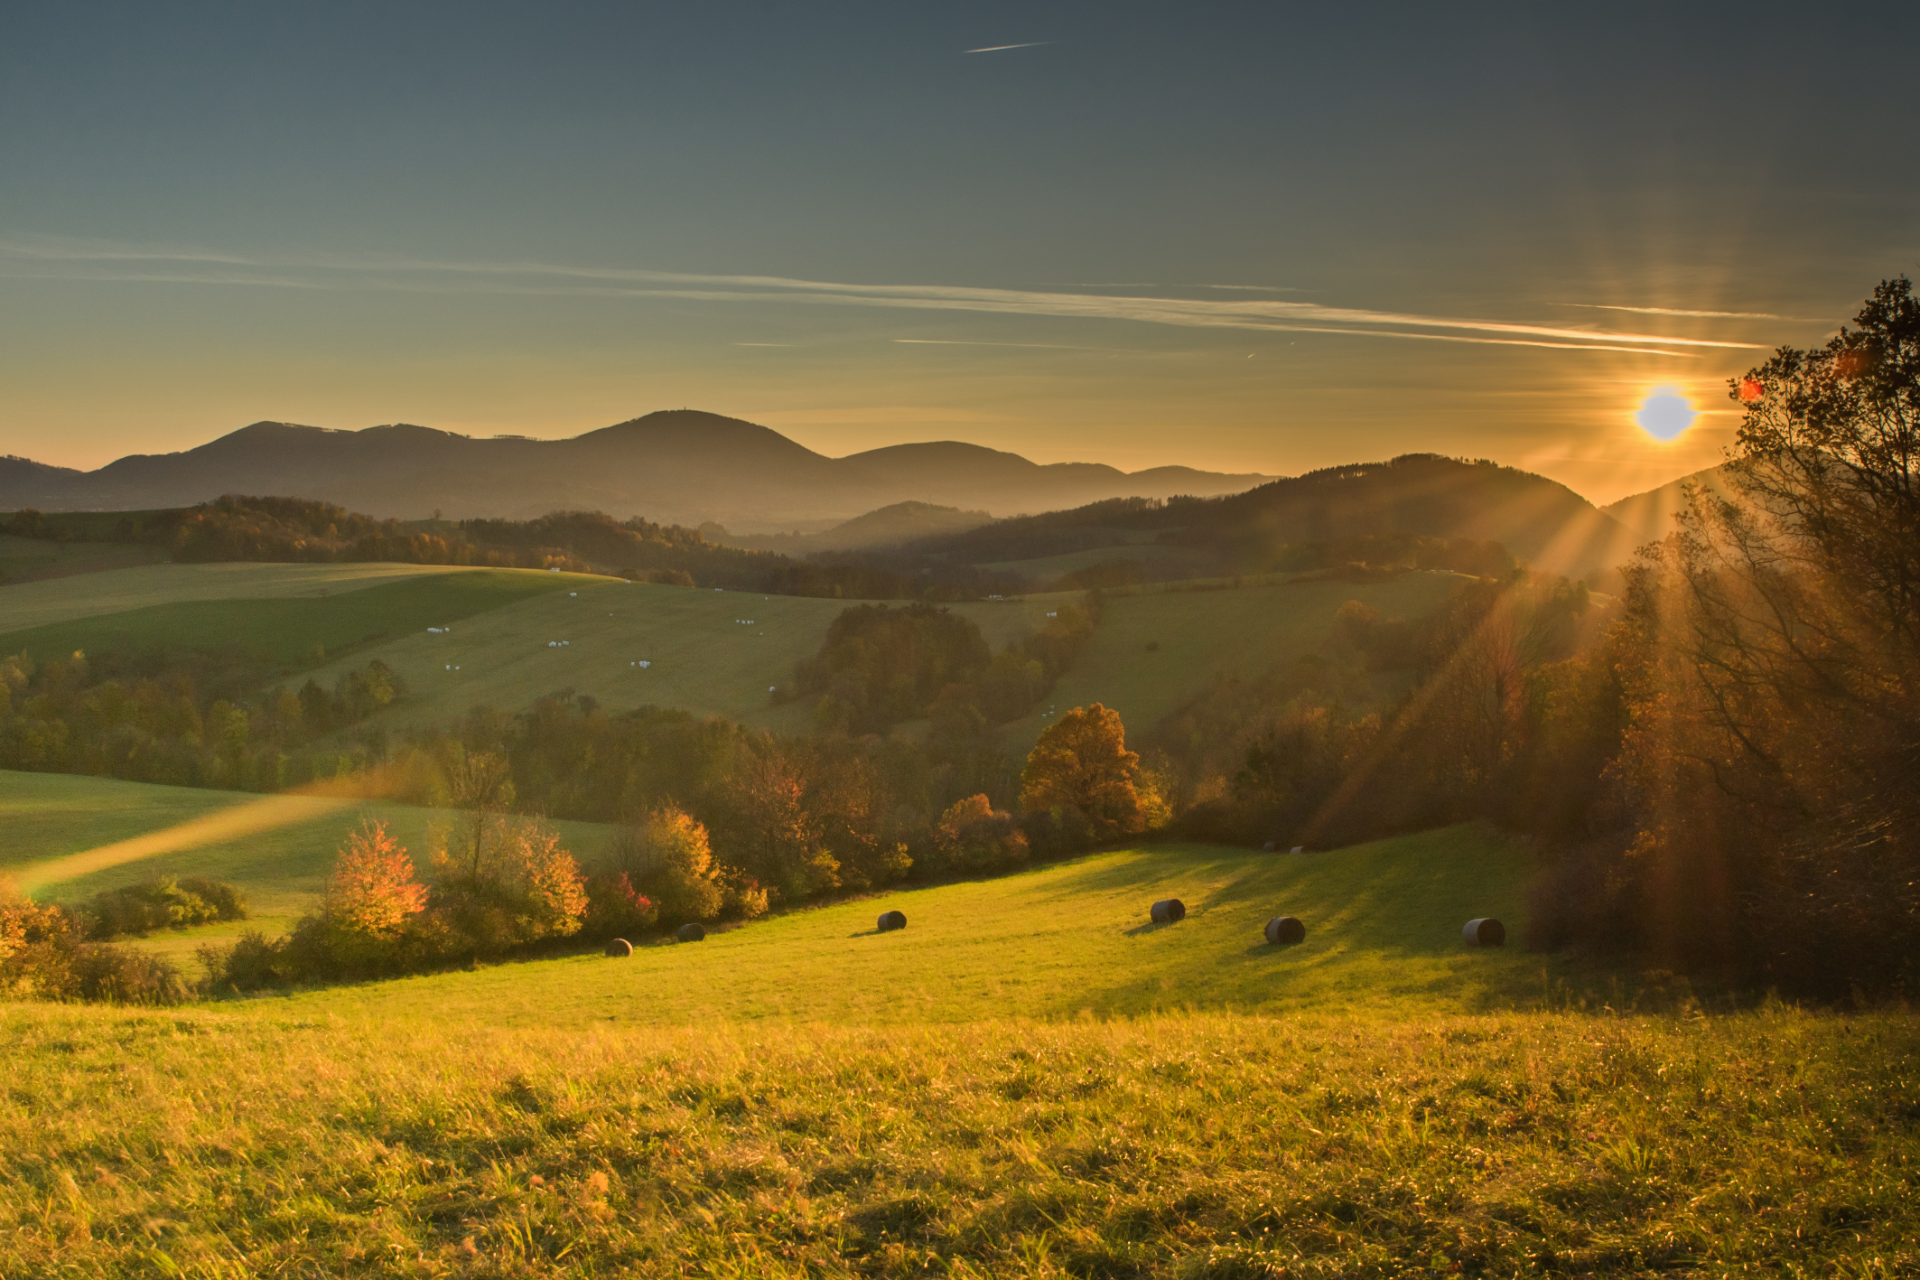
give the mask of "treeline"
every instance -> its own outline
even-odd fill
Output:
[[[852,599],[965,599],[1017,589],[1017,578],[965,568],[935,572],[894,571],[854,557],[805,561],[708,542],[699,531],[635,518],[621,521],[597,512],[557,512],[532,520],[401,521],[376,519],[311,499],[229,496],[191,508],[125,515],[107,531],[97,516],[60,516],[25,510],[12,516],[7,530],[24,537],[128,542],[160,546],[179,562],[390,562],[597,572],[657,583]]]
[[[1104,604],[1097,590],[1077,604],[1064,604],[1050,613],[1040,630],[1010,643],[1002,653],[993,655],[975,622],[926,603],[906,606],[864,605],[845,610],[831,625],[819,652],[798,664],[791,687],[776,690],[776,700],[813,696],[816,720],[823,726],[859,734],[883,733],[902,720],[934,719],[937,732],[949,738],[972,739],[993,727],[1028,714],[1091,641]]]
[[[271,792],[350,772],[364,764],[365,752],[314,748],[316,739],[360,723],[405,694],[404,680],[378,659],[341,676],[329,690],[310,678],[299,688],[257,689],[257,669],[202,654],[165,660],[108,654],[94,660],[77,651],[70,658],[37,663],[25,653],[0,660],[0,768],[95,775],[174,785]]]

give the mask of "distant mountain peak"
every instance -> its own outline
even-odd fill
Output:
[[[658,411],[566,439],[476,438],[416,424],[393,423],[351,431],[264,419],[177,454],[127,456],[93,472],[65,472],[20,462],[0,470],[0,509],[33,504],[44,509],[143,509],[188,506],[230,493],[319,499],[378,516],[421,517],[439,509],[451,518],[536,516],[555,510],[593,509],[696,527],[711,520],[743,533],[832,525],[903,501],[1004,515],[1057,509],[1113,497],[1235,493],[1270,478],[1162,468],[1133,479],[1102,463],[1037,464],[1020,455],[953,440],[896,445],[836,459],[820,454],[766,426],[714,412],[684,408]]]

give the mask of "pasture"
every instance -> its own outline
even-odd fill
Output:
[[[160,565],[0,587],[0,653],[26,650],[42,657],[117,649],[237,648],[305,672],[327,685],[376,656],[398,670],[410,695],[362,727],[447,726],[479,704],[514,711],[564,689],[591,696],[613,713],[651,704],[729,718],[774,731],[805,733],[813,727],[807,704],[772,705],[769,687],[790,682],[797,662],[813,654],[848,601],[625,583],[617,579],[515,570],[447,570],[424,565]],[[1101,701],[1117,709],[1135,732],[1144,731],[1222,674],[1253,676],[1311,651],[1322,642],[1340,604],[1358,598],[1388,616],[1417,616],[1437,606],[1459,580],[1445,573],[1411,573],[1383,582],[1301,581],[1136,589],[1109,594],[1105,617],[1088,649],[1040,710],[1006,729],[1008,747],[1024,751],[1047,721],[1043,711]],[[1048,613],[1082,598],[1075,592],[953,604],[952,610],[975,621],[994,651],[1044,626]]]
[[[49,581],[11,584],[0,590],[0,635],[71,620],[190,601],[278,599],[292,597],[322,598],[398,580],[481,570],[422,565],[373,563],[317,564],[218,563],[148,565]]]
[[[1920,1265],[1920,1031],[1911,1015],[1703,1007],[1682,990],[1617,980],[1569,960],[1460,947],[1465,914],[1516,909],[1522,852],[1472,827],[1300,858],[1187,846],[1102,853],[998,880],[914,890],[788,915],[684,945],[643,945],[630,960],[582,957],[157,1012],[0,1004],[11,1072],[0,1102],[0,1275],[807,1276],[1241,1277],[1782,1272],[1894,1276]],[[1284,950],[1259,941],[1259,922],[1278,909],[1307,920],[1307,942]],[[1147,902],[1172,891],[1191,909],[1180,924],[1145,928]],[[906,930],[875,934],[875,914],[903,909]]]
[[[173,600],[120,611],[78,616],[0,634],[0,652],[26,652],[42,660],[75,652],[120,652],[237,651],[285,665],[305,665],[328,653],[349,650],[496,609],[513,602],[603,580],[598,578],[507,569],[483,569],[345,579],[351,588],[340,592],[327,577],[308,578],[299,594]]]
[[[1446,572],[1410,572],[1385,581],[1357,583],[1315,578],[1207,588],[1140,588],[1107,595],[1103,619],[1088,647],[1035,714],[1006,726],[1003,737],[1010,747],[1025,752],[1051,717],[1045,713],[1099,702],[1119,711],[1130,731],[1144,732],[1205,688],[1218,676],[1253,677],[1312,652],[1324,642],[1339,606],[1357,599],[1389,618],[1422,616],[1440,605],[1463,579]]]

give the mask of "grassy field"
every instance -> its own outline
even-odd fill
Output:
[[[769,687],[791,681],[796,663],[816,652],[833,620],[849,605],[847,601],[682,588],[601,580],[578,584],[578,594],[542,596],[480,614],[443,636],[417,632],[317,673],[323,683],[374,655],[393,666],[409,684],[411,696],[375,721],[388,726],[449,724],[477,704],[517,710],[539,697],[566,689],[593,696],[612,712],[652,704],[725,717],[761,727],[804,733],[811,723],[806,705],[773,706]],[[994,649],[1044,626],[1046,612],[1078,597],[1037,595],[1015,601],[956,603],[954,611],[974,619]]]
[[[149,565],[60,580],[14,584],[0,589],[0,632],[13,632],[71,620],[189,601],[279,599],[293,597],[322,598],[404,579],[486,570],[403,564],[279,564],[225,563]]]
[[[315,653],[353,649],[457,621],[520,601],[606,581],[601,578],[506,569],[483,569],[386,578],[346,579],[354,588],[340,592],[328,578],[311,579],[305,592],[266,598],[180,599],[114,612],[75,617],[0,634],[0,652],[28,652],[43,659],[72,652],[214,650],[233,648],[291,665],[309,661]]]
[[[806,732],[812,724],[805,704],[772,705],[769,687],[790,681],[796,662],[812,655],[848,602],[624,583],[611,579],[497,570],[433,571],[416,566],[158,566],[0,588],[0,651],[51,654],[140,646],[239,645],[303,666],[317,644],[338,657],[314,673],[323,685],[376,656],[399,670],[411,695],[375,720],[382,727],[449,724],[480,703],[512,711],[562,689],[590,695],[615,712],[652,703],[782,731]],[[1220,674],[1254,675],[1319,646],[1340,603],[1359,598],[1389,616],[1416,616],[1438,605],[1458,580],[1451,575],[1414,573],[1382,583],[1299,582],[1194,590],[1147,589],[1112,595],[1093,644],[1048,702],[1061,709],[1098,700],[1118,709],[1136,731],[1149,727]],[[995,651],[1044,625],[1047,613],[1081,598],[1078,592],[951,605],[976,622]],[[1038,713],[1008,728],[1008,745],[1024,751],[1046,722]],[[427,634],[426,627],[456,623],[449,634]]]
[[[205,817],[261,804],[264,798],[253,794],[171,787],[67,775],[0,771],[0,869],[43,900],[71,901],[161,875],[204,876],[237,884],[249,898],[251,921],[156,934],[135,944],[168,956],[190,970],[193,949],[255,927],[276,934],[317,904],[335,854],[346,834],[364,818],[382,819],[424,866],[432,825],[447,816],[427,809],[372,800],[335,806],[307,800],[308,810],[286,825],[177,849],[65,875],[79,856],[152,832],[163,832]],[[568,848],[589,865],[602,860],[616,829],[598,823],[556,822]]]
[[[789,915],[686,946],[643,946],[632,959],[574,958],[155,1013],[0,1004],[10,1075],[0,1099],[0,1275],[859,1276],[1203,1277],[1743,1273],[1894,1277],[1920,1263],[1920,1026],[1911,1015],[1702,1009],[1681,992],[1617,984],[1568,960],[1461,948],[1456,930],[1467,912],[1514,910],[1524,855],[1496,838],[1465,828],[1304,858],[1187,847],[1106,853],[997,880],[920,890]],[[1258,941],[1258,923],[1278,909],[1307,920],[1307,943],[1281,951]],[[1192,908],[1183,923],[1144,928],[1147,902],[1173,891]],[[875,913],[904,909],[906,931],[872,934]]]
[[[1136,732],[1150,728],[1221,675],[1255,676],[1313,651],[1325,640],[1339,606],[1357,598],[1387,617],[1419,617],[1441,604],[1462,579],[1453,574],[1416,572],[1373,584],[1319,579],[1203,590],[1146,589],[1108,596],[1104,616],[1092,643],[1036,714],[1007,726],[1002,737],[1011,747],[1025,752],[1048,721],[1044,712],[1101,702],[1120,712],[1126,725]]]
[[[156,548],[127,546],[122,544],[88,543],[61,544],[53,541],[23,538],[8,534],[0,534],[0,585],[25,579],[47,579],[70,576],[157,561],[162,553]]]

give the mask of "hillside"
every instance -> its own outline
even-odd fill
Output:
[[[1462,947],[1461,916],[1517,910],[1526,853],[1471,827],[1298,858],[1189,846],[1100,853],[997,880],[947,885],[786,915],[686,945],[643,945],[627,960],[582,956],[161,1011],[0,1003],[10,1076],[0,1103],[0,1274],[747,1275],[780,1278],[947,1274],[1248,1280],[1278,1275],[1772,1273],[1903,1274],[1918,1257],[1911,1077],[1920,1037],[1904,1012],[1703,1011],[1688,992],[1633,982],[1564,958]],[[1257,930],[1276,911],[1307,923],[1303,945],[1270,947]],[[1156,928],[1145,908],[1169,893],[1188,902],[1187,920]],[[904,910],[905,931],[875,934],[875,914]]]
[[[843,551],[894,546],[913,541],[970,530],[991,522],[993,517],[984,510],[971,511],[910,500],[873,511],[815,533],[735,535],[717,525],[702,529],[715,541],[752,550],[774,551],[787,556],[805,556],[817,552]]]
[[[1112,548],[1114,558],[1141,558],[1143,543],[1223,573],[1265,571],[1283,562],[1289,548],[1398,534],[1495,543],[1540,568],[1577,577],[1600,573],[1623,562],[1636,544],[1631,531],[1564,486],[1540,476],[1487,462],[1469,462],[1432,455],[1408,455],[1391,461],[1326,469],[1214,499],[1100,503],[1085,508],[1002,521],[968,532],[923,541],[915,548],[933,558],[1020,571],[1022,563]]]
[[[1690,484],[1702,486],[1721,497],[1730,497],[1734,495],[1722,466],[1715,466],[1688,475],[1652,490],[1621,499],[1601,509],[1627,528],[1638,544],[1659,541],[1675,530],[1675,517],[1684,507],[1682,488]]]
[[[654,704],[790,732],[811,731],[807,704],[772,705],[768,687],[790,681],[796,663],[814,654],[847,601],[650,585],[579,575],[427,566],[226,564],[151,566],[0,588],[0,653],[30,652],[42,659],[82,650],[223,649],[237,644],[328,686],[377,657],[404,679],[409,693],[367,727],[443,726],[481,703],[512,712],[563,689],[591,696],[611,712]],[[1419,617],[1438,605],[1460,579],[1448,574],[1413,572],[1375,582],[1321,581],[1111,594],[1090,648],[1048,701],[1064,707],[1104,699],[1139,733],[1221,675],[1253,676],[1320,646],[1341,603],[1357,598],[1389,617]],[[977,624],[994,652],[1043,627],[1048,612],[1082,597],[1072,592],[948,605]],[[1008,727],[1009,741],[1023,750],[1044,723],[1037,715]]]
[[[774,532],[847,520],[896,502],[915,501],[1008,514],[1073,506],[1109,496],[1237,492],[1269,478],[1164,468],[1135,476],[1098,464],[1036,464],[1012,454],[956,443],[902,446],[836,460],[814,452],[764,426],[692,409],[659,412],[568,439],[474,438],[406,423],[349,431],[273,422],[258,422],[193,449],[167,455],[131,455],[87,474],[11,459],[0,470],[0,509],[70,510],[188,507],[230,493],[315,498],[379,517],[525,518],[560,510],[593,510],[689,526],[718,521],[739,533]]]

